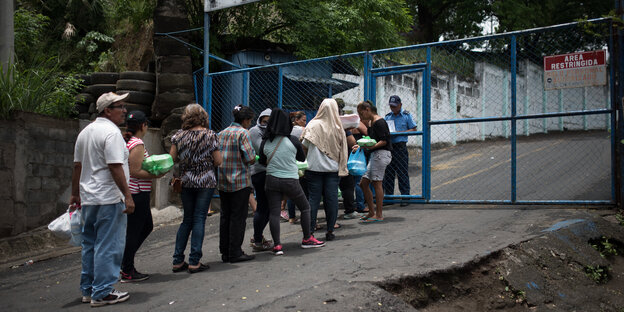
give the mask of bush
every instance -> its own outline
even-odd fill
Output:
[[[76,113],[74,110],[75,102],[74,97],[80,89],[81,85],[81,81],[75,78],[63,76],[59,74],[58,65],[54,60],[50,60],[45,63],[32,68],[21,69],[17,64],[11,64],[5,69],[0,64],[0,119],[8,119],[13,111],[18,110],[39,113],[59,118],[67,118]]]

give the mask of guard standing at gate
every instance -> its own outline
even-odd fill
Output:
[[[408,135],[393,135],[391,140],[393,148],[392,153],[392,160],[386,169],[383,184],[384,191],[386,195],[394,195],[394,186],[395,176],[398,176],[399,189],[402,195],[410,195],[409,166],[409,156],[407,148]],[[417,131],[417,126],[409,112],[402,109],[402,105],[400,97],[396,95],[392,95],[389,100],[389,104],[391,112],[385,115],[384,119],[389,123],[392,132],[392,122],[394,125],[394,132],[402,132]],[[401,203],[401,206],[406,206],[408,203]]]

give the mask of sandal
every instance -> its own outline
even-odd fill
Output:
[[[340,229],[342,225],[339,223],[335,223],[334,228],[335,229]]]
[[[172,269],[173,273],[176,273],[184,271],[188,269],[188,263],[184,262],[183,264],[178,267],[174,266]]]
[[[207,264],[199,263],[199,266],[196,268],[194,268],[188,267],[188,272],[192,274],[195,273],[201,272],[206,270],[210,268],[209,267]]]

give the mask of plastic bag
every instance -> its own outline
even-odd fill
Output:
[[[159,155],[153,155],[145,159],[142,164],[142,169],[147,171],[152,174],[159,175],[165,173],[169,171],[173,168],[174,164],[172,157],[168,154],[163,154]]]
[[[67,211],[57,218],[52,221],[48,226],[48,229],[58,236],[62,238],[69,238],[71,237],[70,214],[68,209]]]
[[[357,144],[360,146],[373,146],[378,142],[374,139],[371,139],[371,138],[367,136],[363,136],[361,139],[357,140]]]
[[[366,172],[367,167],[365,154],[362,148],[358,148],[356,151],[351,153],[348,159],[347,166],[350,175],[355,176],[363,176]]]
[[[79,208],[69,213],[70,217],[69,221],[71,233],[71,237],[69,243],[74,246],[80,246],[82,242],[83,238],[82,239],[83,223],[81,209]]]

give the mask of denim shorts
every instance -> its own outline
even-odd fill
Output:
[[[367,166],[367,170],[363,177],[371,181],[383,181],[384,176],[386,167],[388,166],[392,159],[392,155],[390,151],[383,149],[372,152],[369,162]]]

